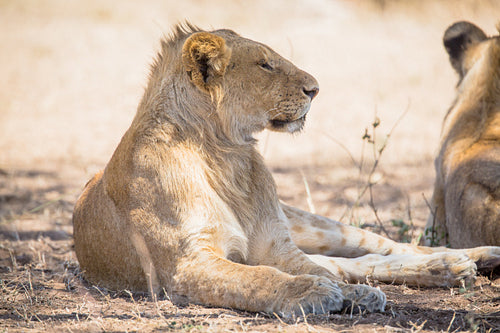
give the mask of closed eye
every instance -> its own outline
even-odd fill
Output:
[[[264,69],[270,71],[272,71],[274,69],[268,62],[264,61],[263,61],[259,63],[259,66]]]

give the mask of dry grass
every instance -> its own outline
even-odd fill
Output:
[[[115,0],[69,2],[62,0],[35,1],[25,0],[0,0],[0,25],[4,32],[0,41],[0,106],[0,331],[184,331],[188,332],[251,331],[348,331],[355,332],[498,331],[500,326],[500,281],[480,278],[473,289],[425,289],[381,284],[389,299],[386,313],[317,315],[288,322],[272,316],[192,305],[174,306],[164,295],[155,301],[139,294],[109,292],[89,285],[81,277],[73,250],[71,218],[72,207],[87,179],[105,164],[134,115],[147,75],[148,67],[159,39],[174,23],[187,19],[205,28],[229,27],[246,36],[266,43],[318,78],[322,90],[313,106],[305,132],[295,137],[265,133],[261,136],[262,150],[275,176],[283,199],[305,210],[313,206],[317,213],[379,231],[382,225],[392,238],[414,242],[422,231],[428,211],[423,195],[430,196],[434,176],[432,161],[437,144],[442,117],[453,97],[456,79],[441,45],[442,32],[454,21],[467,18],[493,33],[500,8],[497,1],[344,1],[340,0],[290,1],[163,1],[119,2]],[[369,142],[363,138],[365,128],[372,129]],[[375,128],[372,123],[375,116],[382,121]],[[406,108],[407,114],[391,129]]]

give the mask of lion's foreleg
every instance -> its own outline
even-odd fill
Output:
[[[343,304],[343,297],[339,288],[328,279],[320,276],[306,275],[293,276],[268,266],[252,266],[234,263],[207,250],[194,251],[190,256],[180,260],[173,279],[174,283],[173,290],[174,294],[187,297],[190,301],[209,305],[236,308],[250,311],[274,313],[285,315],[295,314],[300,316],[302,309],[307,313],[323,313],[340,310]]]
[[[252,244],[252,248],[257,250],[251,252],[249,259],[250,263],[255,264],[272,266],[293,275],[308,274],[323,276],[336,282],[342,291],[346,302],[350,303],[354,303],[369,311],[383,311],[386,303],[386,298],[384,293],[379,290],[366,285],[349,285],[339,281],[343,276],[341,268],[332,262],[327,268],[319,265],[313,261],[291,241],[285,222],[281,223],[278,220],[276,223],[267,225],[272,226],[272,230],[261,230],[262,234],[258,237],[259,241],[258,244]]]
[[[332,280],[338,280],[332,273],[311,261],[302,250],[300,250],[290,237],[290,233],[284,221],[277,220],[273,222],[262,223],[259,228],[250,239],[249,247],[250,247],[249,255],[246,262],[251,265],[262,265],[271,266],[292,275],[308,274],[324,276]]]

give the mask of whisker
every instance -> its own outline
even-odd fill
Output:
[[[270,109],[264,112],[267,114],[269,114],[269,113],[278,109],[279,108],[275,107]]]
[[[280,112],[274,116],[273,115],[272,120],[276,119],[276,118],[285,113],[285,111],[282,111]]]

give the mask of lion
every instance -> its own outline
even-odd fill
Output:
[[[423,285],[450,285],[475,276],[477,262],[500,258],[499,248],[487,247],[464,251],[428,248],[399,244],[372,233],[290,207],[279,201],[275,183],[256,147],[255,133],[265,130],[294,133],[302,129],[312,101],[319,92],[318,81],[265,45],[245,38],[230,30],[205,31],[187,23],[176,27],[170,37],[163,39],[161,49],[152,66],[149,82],[134,119],[105,168],[91,179],[76,203],[73,216],[75,251],[85,278],[92,283],[115,290],[149,291],[152,295],[165,291],[173,302],[187,302],[290,316],[311,313],[329,313],[355,304],[368,311],[384,311],[387,296],[377,288],[351,282],[365,282],[368,277],[382,281],[413,283]]]
[[[459,75],[458,95],[444,118],[439,153],[435,161],[436,176],[431,205],[431,211],[426,228],[428,232],[426,239],[426,245],[450,245],[455,248],[467,248],[485,245],[500,245],[500,36],[488,38],[480,28],[469,22],[457,22],[450,26],[444,34],[443,41],[452,66]]]

